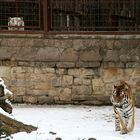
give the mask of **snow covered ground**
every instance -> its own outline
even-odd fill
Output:
[[[125,135],[121,135],[119,132],[115,132],[114,129],[114,125],[113,110],[111,106],[104,106],[100,107],[90,106],[69,106],[71,105],[65,106],[44,106],[16,105],[12,108],[14,108],[13,113],[14,118],[27,124],[31,124],[38,127],[38,130],[33,132],[29,134],[25,133],[20,133],[13,135],[13,140],[55,140],[55,138],[60,137],[64,140],[87,140],[90,138],[95,138],[98,140],[139,140],[140,138],[140,109],[136,109],[136,120],[135,118],[136,123],[134,131],[130,133]]]

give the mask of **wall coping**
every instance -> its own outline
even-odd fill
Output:
[[[4,33],[0,33],[0,38],[32,38],[47,39],[111,39],[115,40],[113,39],[117,40],[124,39],[122,40],[127,39],[125,40],[132,39],[137,39],[135,40],[139,39],[138,40],[140,39],[140,34],[130,35],[127,34],[123,35],[89,35],[85,34],[87,35],[81,34],[64,34],[48,35],[43,36],[45,35],[43,34],[18,34]]]

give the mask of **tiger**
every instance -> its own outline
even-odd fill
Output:
[[[9,17],[8,20],[8,30],[15,30],[24,31],[24,28],[25,24],[23,18],[24,17]]]
[[[115,85],[114,84],[114,88],[112,94],[110,98],[111,102],[113,105],[114,112],[115,116],[115,131],[120,131],[121,134],[126,134],[132,131],[133,131],[134,127],[135,112],[134,108],[135,108],[134,102],[135,104],[134,97],[134,96],[131,89],[130,85],[124,81],[120,81],[119,84]]]

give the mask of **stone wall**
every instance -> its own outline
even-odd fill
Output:
[[[140,40],[139,36],[133,37],[119,37],[97,36],[99,37],[91,36],[78,37],[66,36],[61,36],[59,37],[53,36],[48,38],[26,37],[0,37],[0,76],[4,79],[7,86],[14,94],[14,102],[20,103],[45,104],[76,104],[105,105],[110,104],[109,98],[113,88],[113,84],[120,80],[124,80],[128,82],[131,86],[135,95],[136,95],[137,105],[140,104]]]

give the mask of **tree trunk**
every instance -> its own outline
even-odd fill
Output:
[[[5,129],[9,131],[11,135],[12,134],[20,132],[25,132],[29,133],[33,131],[36,131],[37,129],[38,128],[31,125],[27,125],[23,123],[8,117],[0,113],[0,127],[1,129]]]

